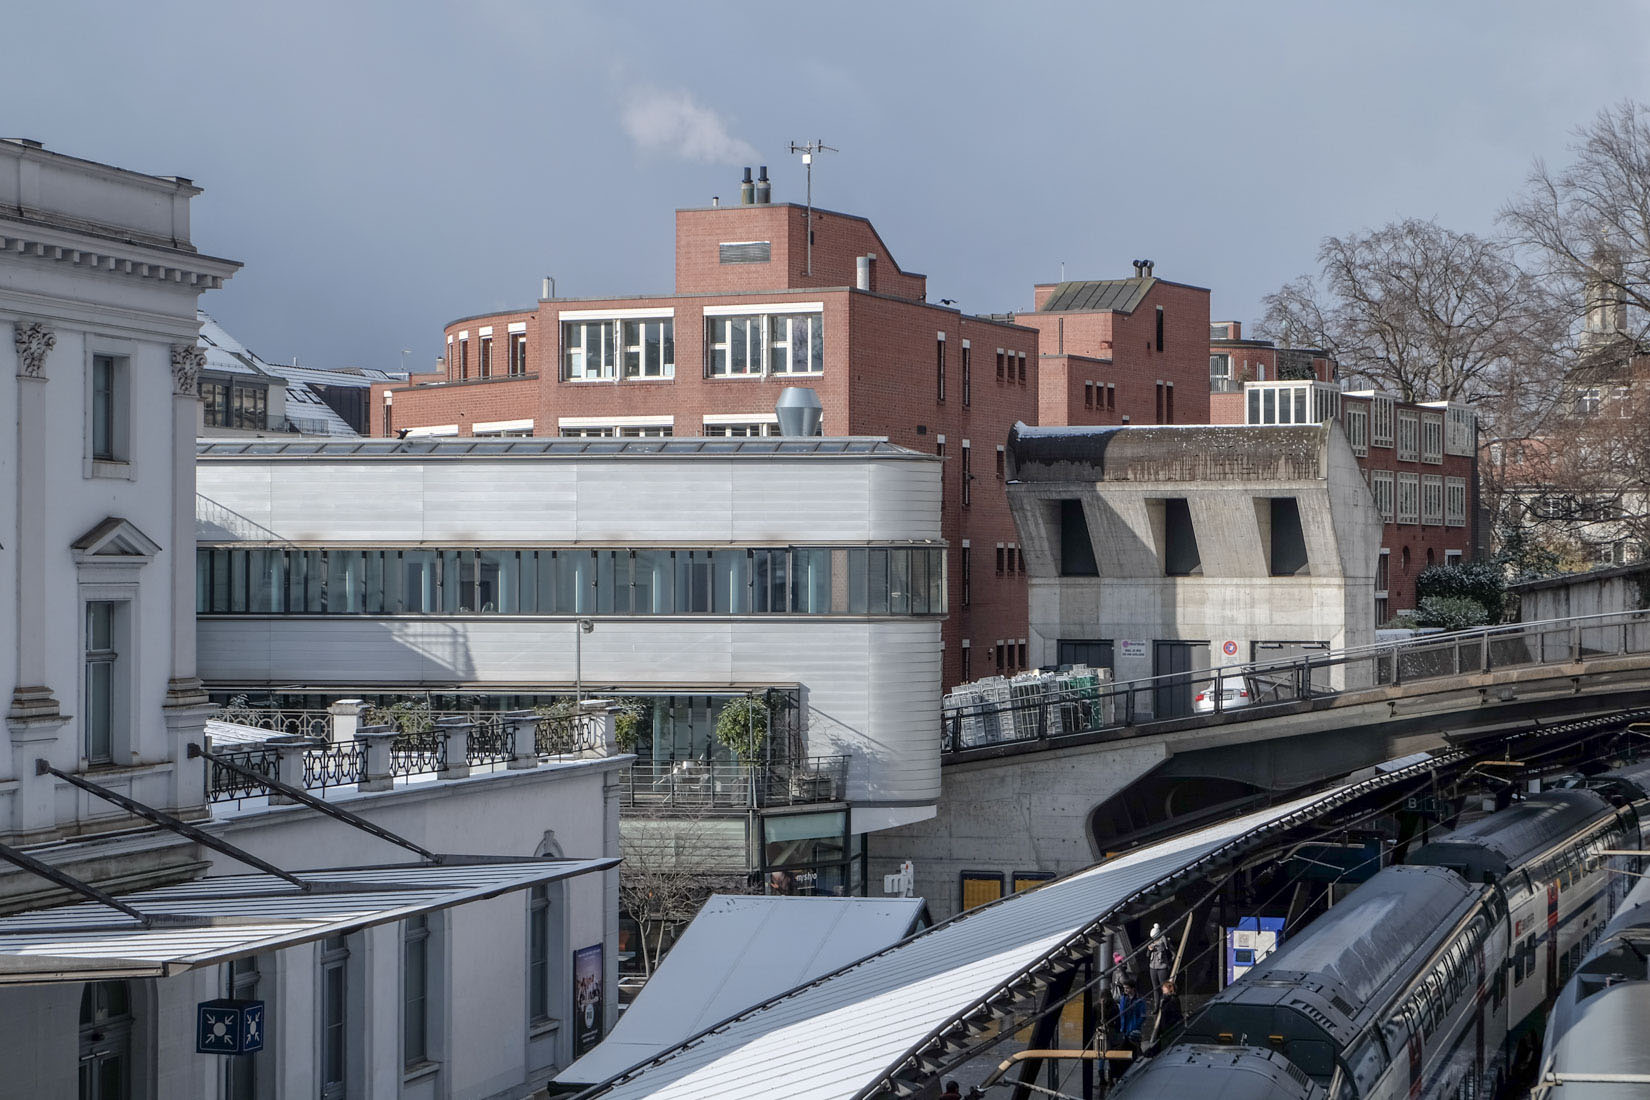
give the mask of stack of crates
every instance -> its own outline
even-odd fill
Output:
[[[1086,732],[1098,727],[1099,679],[1088,666],[1080,664],[1058,674],[1057,690],[1060,700],[1060,733]]]
[[[1002,677],[990,677],[974,682],[979,698],[977,713],[981,726],[981,744],[997,743],[1012,738],[1012,727],[1008,712],[1011,701],[1010,681]]]
[[[1047,705],[1054,701],[1055,674],[1042,672],[1027,672],[1014,675],[1010,685],[1013,707],[1013,726],[1012,737],[1017,740],[1027,740],[1047,736],[1050,732],[1046,719]]]

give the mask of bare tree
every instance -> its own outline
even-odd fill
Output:
[[[678,933],[696,914],[712,893],[744,893],[748,888],[743,868],[743,851],[737,846],[731,851],[716,825],[730,821],[739,829],[742,845],[744,820],[711,816],[707,813],[687,813],[665,818],[631,818],[621,834],[622,859],[619,886],[621,906],[638,927],[644,973],[650,977]]]
[[[1309,344],[1331,353],[1350,377],[1408,400],[1452,400],[1482,405],[1487,416],[1497,414],[1510,394],[1521,405],[1526,384],[1549,363],[1561,329],[1539,284],[1520,268],[1505,245],[1467,233],[1457,233],[1428,220],[1408,219],[1367,233],[1325,238],[1319,250],[1320,277],[1299,277],[1265,299],[1266,312],[1260,327],[1265,336],[1296,346]]]

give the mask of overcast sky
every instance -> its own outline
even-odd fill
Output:
[[[1034,281],[1127,276],[1131,258],[1155,258],[1157,275],[1212,288],[1214,317],[1253,320],[1263,295],[1312,266],[1319,239],[1412,215],[1483,233],[1539,155],[1562,163],[1571,130],[1621,98],[1650,101],[1650,4],[1486,2],[939,3],[625,2],[215,2],[55,0],[11,6],[0,74],[0,130],[69,154],[197,181],[193,234],[201,250],[245,262],[245,269],[203,303],[231,332],[266,358],[324,366],[432,363],[448,319],[533,302],[545,273],[566,297],[670,291],[673,280],[673,209],[737,199],[739,166],[767,162],[778,201],[803,199],[803,174],[787,143],[817,138],[841,149],[816,163],[817,204],[870,217],[902,267],[928,275],[930,299],[953,298],[971,313],[1029,308]]]

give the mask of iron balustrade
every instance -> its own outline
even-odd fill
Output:
[[[1317,697],[1509,668],[1563,665],[1599,657],[1650,654],[1650,610],[1637,610],[1421,635],[1406,640],[1244,664],[1102,684],[1082,690],[1050,689],[1026,680],[970,684],[976,693],[993,692],[1000,698],[971,704],[945,706],[942,751],[948,753],[1069,735],[1122,731],[1151,721],[1223,714],[1234,709],[1248,714]],[[1229,705],[1227,691],[1244,701]]]
[[[327,710],[296,710],[259,707],[232,702],[212,716],[214,720],[266,730],[279,734],[315,740],[327,740],[331,727],[331,717]]]
[[[473,724],[468,734],[466,748],[466,761],[472,767],[498,763],[507,763],[514,755],[516,742],[514,724],[500,712],[486,712],[472,715]]]
[[[685,761],[639,761],[621,777],[622,805],[630,808],[660,810],[746,810],[752,806],[775,807],[845,801],[848,755],[831,755],[780,763],[748,765],[714,759]]]
[[[268,789],[251,778],[224,766],[215,760],[207,760],[209,802],[233,801],[238,804],[244,798],[264,796]],[[229,750],[218,753],[221,757],[269,779],[277,778],[278,753],[273,747],[255,746],[249,748]]]
[[[324,789],[328,787],[358,784],[364,776],[366,753],[365,746],[355,742],[334,744],[324,744],[304,752],[303,785],[306,789]]]
[[[540,757],[563,758],[601,750],[605,743],[606,714],[593,711],[585,711],[578,713],[556,714],[543,714],[536,716],[534,736],[536,754]]]

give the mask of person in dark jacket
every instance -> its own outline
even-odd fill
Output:
[[[1124,983],[1124,991],[1119,1000],[1119,1030],[1124,1040],[1137,1050],[1144,1025],[1148,998],[1139,995],[1133,982],[1129,981]]]
[[[950,1080],[945,1083],[944,1091],[937,1098],[937,1100],[962,1100],[958,1082],[954,1080]]]
[[[1184,1014],[1173,981],[1166,981],[1161,986],[1153,1040],[1153,1048],[1160,1049],[1168,1042],[1172,1041],[1184,1022]]]

